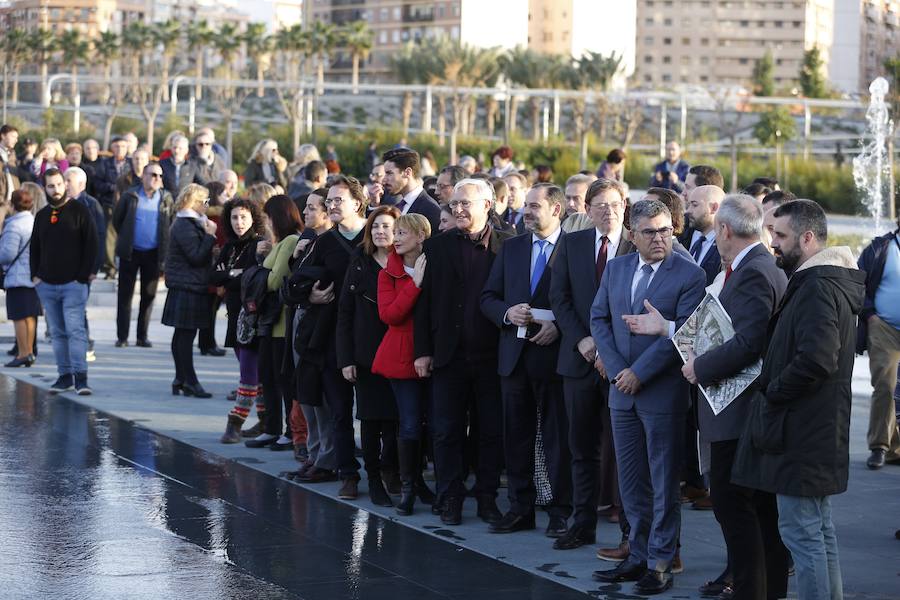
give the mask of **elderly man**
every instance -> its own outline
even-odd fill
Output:
[[[597,370],[610,381],[610,405],[623,507],[630,523],[629,557],[612,570],[595,572],[594,577],[601,582],[636,581],[635,593],[659,593],[673,586],[672,568],[680,526],[679,470],[683,448],[684,421],[689,405],[688,385],[680,372],[681,360],[670,338],[697,307],[705,292],[705,278],[702,269],[672,250],[672,221],[670,212],[660,201],[644,200],[632,206],[630,214],[631,229],[637,253],[611,261],[605,271],[591,310],[591,330],[599,356]],[[656,311],[663,317],[665,334],[638,332],[633,320],[648,311]]]
[[[195,138],[194,143],[195,154],[189,159],[194,173],[194,182],[204,186],[211,181],[216,181],[221,173],[227,168],[225,161],[213,151],[214,137],[209,131],[202,130]]]
[[[761,205],[749,195],[732,195],[724,198],[715,215],[716,244],[724,262],[728,264],[719,300],[731,319],[736,335],[723,344],[687,361],[681,371],[689,382],[706,386],[737,376],[743,370],[759,361],[765,346],[768,322],[779,305],[787,284],[787,278],[760,240],[763,216]],[[699,425],[701,442],[710,444],[710,488],[713,507],[726,541],[736,597],[757,600],[786,597],[787,588],[787,552],[778,533],[778,521],[774,495],[731,483],[731,473],[738,442],[749,414],[754,388],[746,390],[716,416],[704,397],[699,398]]]
[[[865,299],[865,273],[858,270],[849,247],[827,247],[827,215],[817,203],[807,200],[794,200],[775,209],[772,244],[777,264],[790,277],[784,297],[768,326],[768,343],[744,435],[738,444],[731,479],[734,484],[776,494],[780,534],[794,561],[798,596],[800,600],[843,597],[837,542],[831,514],[831,497],[846,490],[849,472],[849,433],[856,322]]]
[[[494,263],[481,298],[482,312],[501,329],[498,370],[501,377],[505,460],[509,481],[508,490],[510,510],[501,521],[490,528],[493,533],[510,533],[534,528],[537,493],[535,482],[535,444],[539,416],[552,499],[546,510],[550,517],[546,532],[547,537],[559,537],[566,533],[568,518],[572,512],[567,431],[561,379],[556,372],[555,364],[559,351],[559,332],[553,320],[539,317],[535,309],[550,310],[549,294],[551,275],[549,265],[555,258],[561,231],[559,218],[563,211],[563,193],[557,186],[545,183],[534,186],[526,198],[524,219],[530,234],[515,237],[505,243]]]
[[[597,179],[591,175],[575,174],[568,179],[565,186],[566,208],[564,219],[562,223],[563,232],[569,233],[591,228],[593,223],[587,213],[585,201],[588,188]]]
[[[116,246],[120,272],[119,277],[117,311],[117,336],[116,347],[127,347],[131,313],[131,305],[137,276],[139,271],[141,282],[136,345],[140,347],[152,347],[148,337],[148,328],[161,270],[164,264],[171,222],[174,214],[174,205],[171,195],[163,187],[163,171],[159,163],[152,162],[143,169],[140,185],[127,191],[120,200],[113,215],[113,226],[118,234]]]
[[[574,510],[573,523],[565,535],[555,541],[554,549],[566,550],[596,542],[598,494],[602,492],[611,504],[615,504],[615,456],[613,448],[608,400],[609,384],[597,368],[597,348],[591,334],[589,314],[604,272],[610,259],[634,252],[634,247],[624,234],[625,192],[620,183],[612,180],[600,179],[592,183],[586,194],[586,206],[593,225],[591,229],[574,232],[561,238],[553,266],[550,295],[551,304],[562,338],[557,367],[558,373],[563,376],[564,400],[569,425],[568,442],[572,460],[571,465]],[[621,559],[628,553],[626,548],[601,549]]]
[[[473,157],[469,155],[464,155],[460,157],[458,164],[465,172],[467,177],[475,174],[478,169],[478,161]]]
[[[448,525],[460,525],[466,489],[463,484],[463,455],[468,413],[471,405],[478,417],[476,481],[473,491],[478,502],[478,516],[491,525],[503,519],[495,502],[502,465],[502,416],[497,362],[499,331],[480,311],[480,296],[496,256],[509,235],[495,230],[488,220],[494,191],[486,180],[464,179],[457,183],[450,205],[457,225],[452,232],[427,239],[424,249],[428,264],[414,315],[415,368],[420,377],[431,376],[433,381],[433,413],[431,423],[433,431],[438,495],[443,502],[441,520]]]
[[[192,164],[188,159],[189,151],[189,140],[184,136],[178,135],[173,138],[171,148],[171,155],[159,162],[163,175],[163,187],[173,198],[177,198],[182,189],[194,182],[194,172]]]
[[[455,165],[451,165],[445,167],[439,172],[436,185],[437,197],[436,199],[440,205],[445,205],[449,203],[456,183],[466,177],[467,173],[459,166]]]
[[[684,184],[687,177],[690,166],[687,162],[681,159],[681,149],[679,144],[674,141],[670,141],[665,148],[665,159],[655,165],[653,173],[649,179],[648,187],[660,187],[674,190],[680,193],[684,190]]]
[[[225,169],[219,176],[219,182],[223,184],[224,188],[220,200],[222,204],[236,198],[239,180],[237,173],[229,169]]]

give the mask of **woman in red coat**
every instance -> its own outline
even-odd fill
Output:
[[[394,251],[389,255],[386,267],[379,273],[377,298],[379,317],[388,327],[373,361],[372,372],[388,378],[394,392],[399,415],[399,432],[398,449],[401,484],[401,498],[396,510],[400,515],[411,515],[416,495],[427,505],[434,502],[434,496],[422,479],[421,446],[428,383],[418,378],[414,366],[413,325],[413,310],[419,295],[427,260],[422,252],[423,243],[431,234],[430,223],[421,215],[412,213],[398,217],[394,226]]]

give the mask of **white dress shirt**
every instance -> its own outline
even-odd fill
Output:
[[[401,211],[402,215],[408,214],[410,208],[415,201],[423,190],[423,186],[419,186],[414,189],[405,195],[404,195],[402,199],[405,203]]]
[[[622,227],[618,231],[605,234],[608,240],[607,245],[607,263],[615,257],[622,238]],[[603,234],[599,230],[595,228],[595,242],[594,261],[595,263],[601,247]]]
[[[644,261],[643,258],[638,255],[639,258],[637,267],[634,273],[631,286],[631,299],[633,305],[634,299],[634,295],[639,281],[642,274],[642,269],[644,265],[650,265],[653,271],[648,282],[648,290],[663,261],[659,261],[652,263]],[[668,337],[671,338],[676,334],[675,322],[671,321],[667,321]]]
[[[730,266],[733,273],[737,269],[741,262],[754,247],[761,244],[761,242],[756,242],[748,246],[737,255],[732,261]]]
[[[529,275],[530,277],[534,274],[534,269],[540,250],[540,245],[536,242],[544,241],[549,243],[544,245],[544,253],[548,262],[551,255],[561,233],[561,228],[557,227],[555,231],[544,239],[542,239],[533,233],[532,238],[532,243],[531,258]]]
[[[703,261],[715,242],[716,236],[715,227],[708,233],[704,234],[701,232],[695,230],[692,235],[691,244],[688,249],[689,253],[693,247],[695,242],[702,236],[705,236],[705,240],[702,244],[699,258],[697,261],[698,264],[702,263]]]

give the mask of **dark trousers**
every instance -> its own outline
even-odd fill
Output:
[[[603,413],[608,411],[608,385],[603,382],[598,373],[594,372],[583,378],[563,377],[564,401],[568,424],[568,443],[571,460],[571,474],[573,490],[574,526],[596,528],[600,470],[603,436],[610,436],[611,432],[603,429],[604,420]]]
[[[398,472],[398,447],[397,440],[398,422],[394,420],[362,419],[360,423],[360,433],[364,467],[370,479],[380,477],[381,472]]]
[[[215,338],[216,315],[221,304],[221,299],[217,294],[213,293],[208,295],[210,309],[209,316],[209,321],[207,327],[199,329],[199,337],[198,344],[201,351],[207,351],[216,347],[217,345]]]
[[[681,473],[681,480],[686,484],[699,489],[704,489],[708,487],[700,468],[700,463],[698,439],[698,402],[705,400],[696,386],[691,386],[690,391],[691,406],[686,416],[684,439],[684,461]]]
[[[731,483],[731,472],[738,441],[732,440],[711,443],[710,489],[715,515],[721,526],[727,545],[735,592],[734,598],[740,600],[773,600],[786,597],[788,577],[788,552],[782,542],[779,532],[776,500],[773,494],[736,485]]]
[[[332,417],[332,427],[338,474],[341,479],[353,478],[358,479],[359,463],[355,457],[355,436],[353,410],[354,396],[353,386],[343,376],[339,368],[326,366],[322,372],[322,390],[325,404],[331,413]]]
[[[532,375],[521,359],[512,374],[501,379],[503,414],[503,435],[504,451],[508,481],[508,494],[511,512],[520,515],[533,514],[536,497],[534,478],[535,466],[535,441],[537,430],[537,412],[540,407],[542,417],[541,431],[553,501],[546,509],[549,514],[567,519],[572,513],[572,484],[568,443],[568,425],[563,397],[562,380],[554,374],[546,377]]]
[[[499,377],[496,372],[496,360],[466,361],[460,352],[450,363],[433,371],[433,401],[432,405],[435,465],[438,493],[441,498],[453,497],[462,498],[466,492],[463,482],[464,447],[469,409],[468,400],[473,399],[478,421],[478,458],[476,468],[475,494],[496,496],[502,467],[502,415]]]
[[[397,406],[399,418],[399,426],[398,437],[403,440],[418,441],[424,438],[423,432],[429,393],[428,381],[416,379],[391,379],[390,383]]]
[[[266,433],[274,435],[284,435],[291,438],[291,433],[289,417],[291,408],[291,399],[287,392],[289,388],[281,373],[285,341],[283,337],[275,338],[268,336],[260,336],[258,354],[259,378],[262,383],[266,409]]]
[[[197,333],[196,329],[175,328],[171,343],[171,350],[175,366],[175,381],[180,383],[197,384],[198,380],[194,369],[193,360],[193,340]]]
[[[131,315],[132,300],[137,277],[140,273],[140,297],[137,324],[137,340],[146,340],[154,301],[157,291],[160,274],[158,255],[158,249],[143,251],[134,249],[130,261],[120,257],[119,266],[119,276],[117,298],[117,340],[128,340]]]

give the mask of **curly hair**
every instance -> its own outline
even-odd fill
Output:
[[[252,223],[250,231],[253,235],[260,236],[265,236],[266,230],[261,208],[258,203],[248,199],[242,198],[237,198],[226,203],[222,215],[222,223],[225,228],[225,233],[226,239],[233,241],[239,239],[237,235],[234,231],[230,221],[232,212],[237,209],[244,209],[250,212]]]

